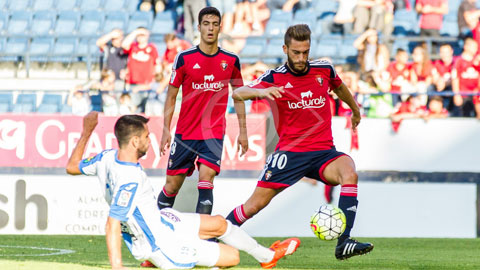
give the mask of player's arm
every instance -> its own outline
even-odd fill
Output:
[[[160,148],[160,154],[164,156],[166,149],[170,148],[169,147],[171,142],[171,136],[170,132],[171,122],[174,112],[176,100],[178,94],[179,88],[172,85],[169,85],[166,99],[164,107],[164,117],[163,130]]]
[[[121,249],[122,241],[121,230],[121,226],[120,221],[112,217],[108,217],[106,225],[106,241],[108,252],[110,262],[112,269],[124,269],[122,265],[122,258]]]
[[[337,96],[351,108],[353,114],[351,119],[352,121],[352,127],[354,131],[360,122],[361,118],[361,117],[359,108],[356,102],[347,86],[343,83],[341,83],[339,87],[333,90]]]
[[[249,86],[243,86],[238,88],[233,91],[232,98],[235,100],[241,101],[259,98],[260,99],[264,98],[268,98],[272,100],[275,100],[275,98],[281,98],[283,93],[285,92],[283,86],[281,87],[277,87],[273,86],[266,88],[253,88]]]
[[[79,169],[79,164],[82,159],[85,149],[87,143],[90,137],[98,122],[98,112],[93,111],[85,115],[83,119],[83,128],[80,139],[78,141],[68,161],[66,168],[66,173],[73,175],[77,175],[81,174],[80,167]]]
[[[237,115],[239,126],[239,133],[237,151],[241,151],[240,157],[241,156],[243,156],[248,150],[248,138],[246,124],[246,115],[245,104],[243,100],[235,100],[234,98],[234,107]]]

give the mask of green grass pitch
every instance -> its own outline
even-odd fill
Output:
[[[406,269],[437,270],[441,269],[476,270],[480,269],[480,239],[431,239],[409,238],[382,238],[358,239],[363,241],[368,240],[376,246],[373,251],[367,255],[355,257],[345,261],[337,261],[334,256],[335,241],[328,242],[313,238],[301,238],[302,244],[295,254],[279,261],[275,269],[337,269],[402,270]],[[36,270],[49,270],[66,269],[70,270],[85,269],[108,269],[109,265],[104,236],[36,236],[14,235],[0,235],[0,269],[11,270],[23,269]],[[259,264],[249,256],[242,252],[240,265],[232,269],[260,269]],[[139,269],[139,263],[132,257],[124,245],[123,256],[124,264],[131,269]],[[41,248],[62,249],[73,250],[75,253],[44,256],[58,251],[54,250],[36,249],[31,247]],[[258,238],[259,242],[268,246],[277,239],[274,238]]]

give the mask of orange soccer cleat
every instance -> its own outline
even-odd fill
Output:
[[[270,248],[274,251],[275,251],[274,257],[271,262],[264,263],[260,263],[262,268],[267,269],[268,269],[272,268],[276,266],[278,260],[284,257],[284,256],[293,254],[299,246],[301,241],[297,238],[289,238],[283,241],[278,240],[271,245]]]
[[[146,260],[140,264],[141,267],[156,268],[158,268],[148,260]]]

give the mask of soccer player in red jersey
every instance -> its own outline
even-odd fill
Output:
[[[272,199],[283,190],[294,184],[304,176],[321,181],[328,185],[342,185],[338,204],[345,214],[347,219],[347,225],[345,231],[338,241],[335,253],[337,259],[343,260],[356,255],[368,253],[373,249],[373,245],[369,243],[361,243],[349,237],[354,221],[357,209],[357,186],[358,178],[353,160],[346,154],[336,151],[332,138],[331,121],[332,116],[328,99],[328,91],[333,90],[339,98],[352,109],[352,125],[355,129],[361,120],[359,109],[349,90],[338,76],[330,61],[309,61],[310,39],[311,31],[307,25],[300,24],[289,27],[285,35],[283,49],[288,58],[287,63],[275,69],[267,71],[253,84],[236,89],[233,94],[234,99],[241,100],[267,98],[271,106],[279,139],[275,152],[267,158],[267,162],[256,187],[250,198],[243,204],[234,209],[227,217],[233,224],[241,225],[269,204]]]
[[[170,156],[168,162],[166,183],[158,197],[158,205],[160,209],[173,206],[176,195],[187,176],[191,175],[197,164],[199,171],[197,213],[210,214],[213,206],[213,179],[220,171],[221,156],[226,123],[225,116],[229,93],[228,87],[230,83],[233,89],[243,86],[240,63],[237,56],[218,47],[218,36],[221,26],[221,14],[215,7],[206,7],[200,11],[198,28],[201,34],[200,44],[178,54],[173,65],[173,69],[164,110],[164,126],[160,149],[162,155],[170,147]],[[235,101],[234,105],[238,118],[240,129],[238,140],[239,149],[244,155],[248,149],[248,140],[246,130],[245,106],[243,101]],[[182,105],[173,142],[170,133],[171,121],[175,106],[175,102],[180,86],[182,87]]]

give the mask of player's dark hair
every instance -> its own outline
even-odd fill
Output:
[[[297,41],[311,41],[311,31],[308,25],[304,24],[299,24],[291,26],[287,29],[287,30],[284,37],[284,42],[287,47],[291,44],[291,40],[293,39]]]
[[[120,148],[128,143],[131,137],[136,135],[140,136],[145,129],[144,125],[150,120],[140,115],[125,115],[120,117],[115,124],[114,131],[116,137]]]
[[[200,25],[202,22],[203,17],[206,15],[213,15],[219,17],[219,23],[221,23],[221,19],[222,19],[220,12],[217,8],[213,7],[205,7],[199,12],[198,17],[198,21]]]

